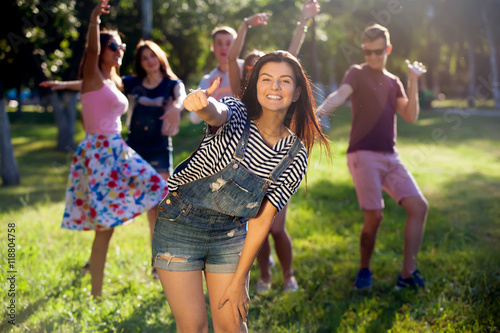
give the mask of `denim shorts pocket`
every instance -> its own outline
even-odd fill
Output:
[[[158,217],[157,215],[158,220],[169,221],[176,221],[183,212],[182,208],[176,201],[169,198],[169,195],[166,196],[159,205],[158,210]]]
[[[236,183],[234,180],[229,180],[220,188],[214,198],[215,203],[220,210],[222,212],[229,215],[234,215],[253,200],[255,198],[255,194],[252,193]]]

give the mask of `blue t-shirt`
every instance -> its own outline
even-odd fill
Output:
[[[139,153],[144,152],[160,152],[172,149],[171,142],[167,136],[163,136],[161,132],[162,126],[162,120],[160,118],[164,113],[164,106],[168,103],[170,98],[174,98],[174,88],[179,82],[179,80],[172,80],[166,76],[158,86],[152,89],[145,88],[142,84],[142,79],[136,76],[127,76],[122,78],[125,95],[133,97],[134,103],[133,113],[131,118],[127,142],[127,144]]]

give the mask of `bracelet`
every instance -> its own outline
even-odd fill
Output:
[[[250,29],[252,26],[248,24],[248,18],[244,18],[243,22],[245,23],[248,29]]]

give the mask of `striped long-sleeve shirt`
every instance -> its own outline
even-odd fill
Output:
[[[209,128],[198,150],[182,170],[175,170],[172,176],[168,180],[169,190],[174,191],[184,184],[213,175],[222,170],[230,163],[245,126],[247,115],[245,105],[235,98],[228,97],[221,100],[228,106],[228,116],[224,125],[220,127],[215,134],[210,134]],[[250,136],[242,165],[265,180],[289,150],[294,142],[295,133],[283,138],[272,148],[266,145],[255,124],[251,120]],[[290,198],[297,190],[307,170],[307,152],[304,145],[295,157],[294,161],[281,175],[275,183],[270,184],[267,190],[266,197],[279,211],[284,207]]]

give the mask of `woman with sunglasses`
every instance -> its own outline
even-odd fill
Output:
[[[261,57],[255,65],[241,101],[232,97],[225,97],[219,102],[210,96],[221,83],[217,79],[208,90],[194,90],[183,102],[187,110],[194,112],[208,124],[206,134],[199,147],[190,157],[179,165],[168,180],[170,191],[160,204],[153,239],[153,265],[157,268],[165,295],[176,321],[177,331],[205,332],[209,329],[203,282],[205,276],[214,331],[219,332],[245,332],[249,306],[248,285],[249,271],[262,243],[267,236],[275,214],[284,207],[299,186],[306,172],[308,156],[316,140],[328,148],[327,140],[321,130],[314,112],[314,100],[309,82],[298,60],[286,51],[276,51]]]
[[[124,49],[119,34],[115,31],[99,31],[100,15],[109,13],[108,0],[101,0],[92,12],[87,39],[87,45],[80,65],[82,114],[86,135],[75,151],[70,169],[62,227],[72,230],[95,230],[95,236],[92,247],[90,269],[92,276],[92,296],[97,297],[101,296],[105,262],[109,243],[115,227],[131,221],[136,216],[158,204],[167,191],[166,182],[154,169],[121,139],[121,115],[127,110],[128,104],[127,98],[118,90],[122,83],[118,71],[121,64]]]
[[[240,71],[237,64],[237,60],[242,50],[247,31],[250,27],[258,25],[267,25],[267,19],[270,14],[263,13],[259,13],[244,19],[238,31],[238,36],[235,40],[230,50],[229,57],[229,74],[232,90],[235,96],[242,96],[246,88],[253,67],[256,62],[264,53],[260,51],[254,50],[247,54],[244,61],[243,70],[240,77]],[[272,225],[270,232],[273,237],[276,252],[281,266],[285,292],[295,292],[298,288],[298,284],[294,276],[292,265],[293,258],[292,243],[291,238],[285,227],[286,215],[288,204],[277,215]],[[295,32],[288,50],[292,55],[296,56],[299,52],[303,42],[309,20],[319,13],[319,4],[314,0],[307,0],[303,7]],[[269,240],[266,238],[258,255],[257,259],[260,271],[260,278],[257,283],[257,292],[266,292],[270,290],[271,286],[271,249]]]
[[[122,90],[129,98],[130,105],[127,120],[128,135],[127,144],[149,163],[153,166],[160,176],[166,180],[172,172],[173,163],[172,150],[173,150],[171,136],[176,135],[179,129],[181,111],[184,109],[182,103],[186,95],[184,84],[179,80],[170,67],[166,54],[157,43],[147,40],[141,40],[136,47],[134,62],[136,75],[122,76]],[[81,81],[44,81],[41,85],[55,89],[68,89],[81,90]],[[152,237],[156,216],[156,206],[149,210],[147,215],[150,229],[150,240]],[[107,45],[112,51],[125,50],[125,44],[119,44],[112,42]],[[83,267],[82,274],[86,274],[90,268],[90,261]],[[153,277],[156,281],[158,277],[155,269],[152,270]]]

